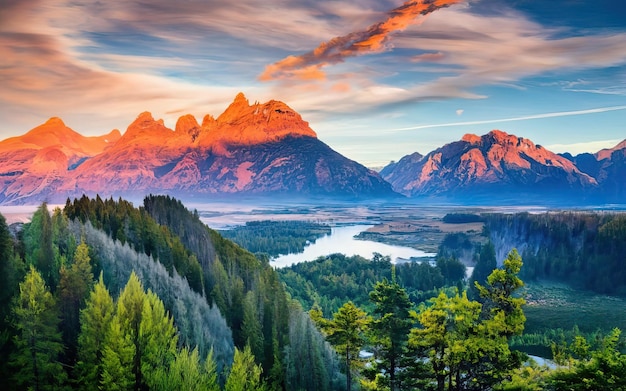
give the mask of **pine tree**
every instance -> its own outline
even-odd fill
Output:
[[[412,304],[405,290],[395,281],[395,272],[392,268],[392,282],[385,279],[377,283],[370,295],[370,299],[375,305],[374,313],[376,317],[372,323],[372,330],[380,352],[380,364],[385,373],[389,376],[390,387],[392,391],[399,389],[396,380],[396,371],[407,344],[408,336],[412,323],[409,312]]]
[[[524,328],[525,318],[522,307],[525,303],[524,299],[520,297],[516,297],[515,294],[525,284],[518,276],[522,266],[522,259],[516,249],[513,249],[507,256],[503,263],[503,268],[493,270],[487,279],[487,284],[484,286],[476,282],[475,285],[478,290],[480,295],[485,301],[485,309],[490,313],[491,318],[500,312],[504,312],[507,328],[505,332],[507,337],[521,334]]]
[[[74,363],[76,356],[78,340],[78,336],[80,328],[79,317],[79,312],[85,301],[93,283],[93,276],[90,263],[89,250],[88,246],[83,242],[77,247],[74,255],[73,262],[69,268],[64,266],[61,267],[58,293],[60,301],[63,335],[63,339],[67,350],[66,354],[67,360],[70,364]]]
[[[257,302],[255,292],[251,291],[248,291],[243,304],[243,311],[242,334],[244,339],[248,345],[250,345],[252,353],[258,359],[263,358],[264,350],[264,338],[259,320],[257,314]]]
[[[105,338],[110,326],[114,313],[114,303],[104,283],[102,273],[101,274],[98,282],[95,286],[86,302],[86,306],[80,313],[80,318],[81,330],[78,339],[78,361],[76,367],[76,378],[82,389],[87,390],[94,390],[98,388],[101,383],[103,370],[102,365],[105,343]]]
[[[131,335],[125,332],[122,320],[117,314],[111,321],[105,339],[102,360],[102,372],[101,389],[109,391],[127,391],[135,389],[136,379],[133,370],[134,359],[136,354],[135,345],[131,339]]]
[[[418,318],[422,327],[411,330],[410,346],[422,348],[433,371],[438,391],[448,390],[467,389],[462,382],[470,383],[474,377],[467,375],[468,369],[478,364],[481,357],[490,354],[495,350],[501,348],[501,344],[507,345],[505,339],[491,340],[484,324],[480,324],[480,318],[482,305],[478,302],[468,300],[466,293],[449,297],[442,291],[439,296],[430,300],[430,307],[422,306]]]
[[[33,215],[31,221],[26,228],[24,236],[25,241],[26,259],[27,263],[35,266],[40,273],[46,284],[50,289],[56,289],[58,282],[58,276],[60,265],[56,264],[56,261],[52,238],[53,234],[52,220],[45,201],[36,211]]]
[[[202,380],[200,389],[207,391],[220,391],[218,378],[217,365],[214,359],[213,350],[210,350],[205,360],[204,369],[204,376]]]
[[[114,320],[120,323],[120,333],[132,343],[134,351],[131,369],[134,379],[134,390],[141,390],[143,382],[141,368],[142,348],[140,338],[140,329],[141,321],[146,295],[136,274],[132,272],[126,285],[119,296],[117,303],[117,311]]]
[[[149,387],[153,391],[168,391],[172,390],[199,391],[220,391],[217,378],[216,366],[211,353],[208,355],[204,365],[201,364],[197,347],[190,352],[188,347],[184,347],[177,352],[174,359],[168,368],[161,367],[156,369],[153,376],[153,384]]]
[[[148,291],[145,299],[141,318],[139,334],[142,378],[149,387],[153,388],[157,381],[152,375],[160,368],[168,368],[176,356],[176,347],[178,339],[177,331],[173,323],[173,319],[166,313],[163,302],[153,292]]]
[[[247,344],[242,352],[236,348],[233,362],[230,373],[226,381],[225,387],[225,391],[265,391],[266,388],[261,378],[262,368],[255,364],[255,360],[249,346]]]
[[[63,349],[60,332],[58,330],[59,319],[54,298],[45,285],[43,278],[32,265],[23,282],[19,284],[20,294],[15,303],[13,309],[14,326],[17,333],[15,337],[15,344],[16,350],[12,356],[12,364],[16,369],[14,379],[17,384],[29,389],[40,390],[57,389],[65,380],[66,374],[58,360],[59,356]]]
[[[5,320],[9,312],[11,299],[16,294],[19,283],[22,279],[24,271],[23,268],[23,263],[14,250],[14,244],[8,227],[5,218],[0,213],[0,331],[6,327]]]
[[[365,312],[349,301],[342,306],[333,316],[332,320],[321,319],[316,311],[314,313],[317,319],[316,321],[321,327],[324,332],[328,335],[327,340],[334,346],[344,359],[346,371],[346,389],[350,391],[352,384],[352,371],[358,367],[358,363],[359,353],[365,341],[365,334],[369,328],[370,319]]]

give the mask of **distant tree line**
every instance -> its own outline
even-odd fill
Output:
[[[375,254],[371,260],[358,256],[346,256],[342,254],[332,254],[313,261],[302,262],[277,270],[281,278],[285,282],[287,291],[292,297],[300,301],[304,308],[310,309],[314,304],[318,304],[326,317],[338,310],[346,301],[350,301],[363,308],[372,309],[373,305],[369,299],[369,293],[377,282],[385,279],[391,279],[391,262],[389,257]],[[429,262],[408,262],[398,264],[395,268],[397,281],[402,284],[411,299],[420,302],[430,297],[442,287],[460,285],[465,276],[465,266],[456,259],[440,257],[432,267]]]
[[[576,287],[604,294],[626,295],[626,269],[624,265],[624,254],[626,254],[626,214],[618,213],[566,212],[539,214],[520,213],[511,215],[495,214],[486,216],[486,225],[494,241],[524,244],[524,248],[520,249],[525,261],[521,274],[526,280],[551,279],[564,282]]]
[[[231,229],[219,231],[222,236],[234,242],[253,253],[264,253],[274,257],[282,254],[286,254],[302,252],[307,244],[314,242],[319,238],[331,233],[331,226],[302,221],[253,221],[247,223],[243,226],[238,226]]]
[[[483,222],[484,218],[481,215],[469,213],[448,213],[443,217],[442,221],[446,223],[453,224],[474,223],[479,222]]]

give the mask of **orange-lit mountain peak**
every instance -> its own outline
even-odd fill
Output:
[[[200,127],[200,126],[196,119],[193,115],[189,114],[188,114],[181,116],[177,121],[175,128],[175,132],[186,132],[194,128]]]
[[[165,126],[162,119],[155,120],[150,112],[143,112],[129,125],[121,140],[124,141],[137,141],[140,139],[149,139],[160,140],[161,144],[166,139],[171,137],[174,132]]]
[[[600,161],[602,160],[611,158],[613,152],[620,150],[626,149],[626,139],[625,139],[614,147],[612,148],[607,149],[603,149],[599,151],[595,154],[596,159]]]
[[[181,116],[177,121],[175,129],[175,133],[179,136],[194,142],[197,138],[202,130],[201,126],[199,124],[194,116],[190,114],[186,114],[188,115]]]
[[[217,119],[207,116],[203,119],[202,129],[206,131],[199,135],[201,144],[208,146],[236,144],[241,145],[247,145],[274,142],[289,136],[298,136],[317,137],[316,133],[310,128],[308,122],[304,121],[298,113],[283,102],[274,100],[262,104],[257,102],[251,105],[245,95],[239,93],[231,104]]]
[[[34,128],[25,134],[21,136],[10,138],[0,142],[0,151],[33,150],[38,150],[51,147],[55,147],[62,151],[67,157],[84,156],[92,156],[101,152],[112,143],[116,142],[120,136],[119,131],[114,131],[104,136],[86,137],[82,135],[65,125],[62,119],[56,117],[52,117],[42,124]]]
[[[208,114],[206,114],[203,119],[202,124],[202,128],[205,129],[209,129],[216,125],[217,121],[212,115]]]
[[[243,92],[239,92],[236,96],[233,103],[244,103],[244,101],[246,105],[249,105],[249,101],[248,100]]]
[[[44,124],[44,125],[49,126],[59,126],[64,127],[66,126],[62,119],[58,117],[50,117]]]
[[[239,92],[232,103],[228,107],[217,119],[217,123],[231,123],[236,121],[244,114],[248,111],[250,107],[248,99],[246,98],[244,94]]]
[[[475,134],[468,133],[463,136],[461,140],[467,142],[471,144],[477,144],[481,141],[481,137]]]

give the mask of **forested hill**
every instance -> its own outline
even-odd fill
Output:
[[[291,389],[324,390],[343,384],[334,353],[310,319],[298,304],[288,299],[276,273],[266,261],[260,260],[207,227],[178,201],[167,197],[149,196],[142,207],[137,208],[127,201],[85,197],[67,202],[63,210],[56,208],[51,215],[44,203],[15,238],[11,238],[3,218],[0,222],[1,281],[0,288],[0,378],[9,379],[9,389],[43,389],[77,385],[86,389],[190,389],[189,380],[204,389],[237,389],[236,382],[246,382],[271,390]],[[31,346],[27,335],[32,328],[37,330],[35,345]],[[41,350],[34,356],[28,355],[34,349]],[[311,367],[305,370],[300,366],[305,362]]]
[[[503,259],[509,248],[517,248],[523,256],[524,266],[521,271],[521,275],[525,280],[544,279],[560,280],[576,287],[606,294],[626,295],[626,213],[588,212],[552,212],[543,214],[520,213],[511,215],[501,214],[484,215],[486,228],[495,247],[498,260]]]

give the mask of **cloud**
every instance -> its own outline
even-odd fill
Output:
[[[612,148],[623,140],[617,139],[608,140],[590,141],[577,143],[563,144],[552,144],[544,146],[549,150],[556,153],[563,153],[568,152],[574,155],[582,153],[594,153],[599,151],[603,149],[608,149]]]
[[[417,50],[427,53],[405,58],[404,64],[414,62],[413,72],[428,72],[435,75],[439,69],[442,76],[422,82],[419,92],[425,95],[430,91],[435,93],[447,89],[452,92],[467,91],[476,86],[491,85],[513,86],[522,79],[555,71],[568,72],[591,69],[602,69],[626,64],[626,53],[623,49],[626,34],[614,32],[610,34],[591,34],[584,36],[567,36],[571,33],[565,28],[545,27],[531,21],[522,14],[508,10],[494,15],[483,15],[472,13],[472,6],[462,8],[458,7],[430,15],[429,22],[415,29],[409,29],[394,38],[395,47],[406,51]],[[402,58],[396,58],[397,62],[403,64]],[[427,62],[436,62],[436,68]],[[447,97],[458,97],[454,94]]]
[[[385,20],[372,25],[364,31],[352,32],[346,35],[336,37],[321,44],[310,52],[297,56],[291,55],[273,64],[268,65],[259,77],[261,81],[290,78],[301,79],[308,79],[313,78],[324,79],[325,75],[321,70],[324,66],[340,63],[346,58],[372,53],[381,52],[390,48],[389,35],[394,32],[406,29],[409,25],[420,23],[425,16],[439,9],[458,3],[464,0],[411,0],[389,12]]]
[[[418,55],[412,57],[411,61],[416,62],[437,62],[441,60],[445,57],[445,54],[441,52],[436,52],[434,53],[426,53]]]
[[[496,119],[483,120],[459,122],[420,125],[387,130],[390,131],[400,131],[424,129],[446,127],[487,124],[522,121],[529,120],[539,119],[560,117],[582,115],[592,114],[622,110],[626,110],[626,106],[613,106],[609,107],[605,107],[572,111],[566,111],[547,113],[516,117]]]

